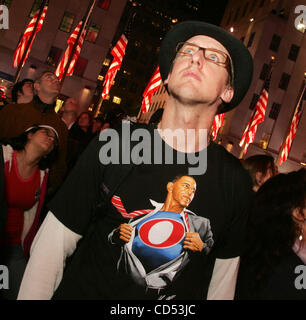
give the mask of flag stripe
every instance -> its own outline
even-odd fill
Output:
[[[264,88],[258,101],[255,108],[255,112],[254,117],[249,119],[248,123],[241,139],[240,143],[239,144],[241,148],[244,145],[243,153],[245,154],[247,151],[249,144],[253,143],[255,139],[255,137],[257,130],[258,124],[262,123],[264,121],[266,109],[268,101],[268,96],[269,94],[266,88]]]
[[[282,149],[281,148],[279,154],[280,152],[279,165],[280,165],[287,160],[291,147],[293,140],[295,137],[299,123],[301,116],[303,108],[302,109],[303,103],[303,97],[305,90],[305,84],[304,87],[303,91],[296,108],[291,123],[289,132],[285,140],[285,142]]]
[[[161,84],[161,77],[160,73],[159,66],[157,66],[143,94],[142,109],[143,113],[148,112],[151,102],[153,94],[158,90]]]
[[[67,41],[68,46],[61,60],[58,65],[56,70],[55,73],[60,80],[64,75],[65,70],[70,57],[74,46],[83,23],[81,20],[70,36]],[[67,71],[67,76],[72,76],[73,72],[75,66],[81,51],[85,36],[86,32],[86,31],[85,27],[80,37],[74,53],[73,54],[69,67]]]
[[[34,30],[35,25],[39,15],[40,9],[36,11],[36,12],[30,21],[24,33],[19,42],[15,52],[14,54],[12,66],[14,68],[18,67],[20,64],[27,45],[30,38]],[[44,22],[48,6],[45,6],[43,10],[40,18],[37,25],[34,35],[26,53],[25,56],[22,66],[23,66],[28,57],[35,38],[37,33],[40,31]]]
[[[105,77],[104,84],[104,86],[102,94],[102,99],[105,99],[109,94],[110,89],[112,85],[118,70],[120,69],[121,65],[125,52],[128,41],[124,34],[122,34],[122,35],[115,46],[111,52],[112,56],[114,57]]]
[[[214,121],[212,127],[212,134],[213,140],[215,140],[221,127],[223,126],[225,114],[223,113],[215,116]]]

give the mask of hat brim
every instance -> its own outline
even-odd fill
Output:
[[[232,99],[229,103],[223,103],[223,108],[217,113],[223,113],[229,111],[237,106],[243,99],[251,83],[253,74],[253,60],[249,51],[242,42],[223,29],[217,26],[200,21],[185,21],[174,26],[166,35],[162,42],[160,52],[160,59],[159,63],[161,76],[163,81],[166,80],[171,69],[171,66],[175,56],[175,49],[178,42],[183,42],[197,35],[204,35],[213,38],[222,44],[226,48],[230,55],[233,65],[234,80],[233,78],[234,95]]]

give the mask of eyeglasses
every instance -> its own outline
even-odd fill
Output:
[[[213,63],[219,66],[226,68],[230,76],[230,80],[232,80],[233,76],[233,71],[232,62],[230,56],[226,53],[222,51],[216,49],[208,48],[204,48],[192,43],[184,42],[179,42],[176,47],[176,53],[181,56],[184,56],[191,57],[197,53],[197,52],[202,51],[203,53],[204,58],[209,62]]]
[[[59,81],[58,77],[55,75],[51,73],[46,73],[48,74],[43,75],[43,79],[50,81],[56,80]]]

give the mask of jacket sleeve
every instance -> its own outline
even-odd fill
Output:
[[[46,300],[50,299],[61,281],[65,264],[66,258],[74,252],[77,243],[82,237],[67,228],[49,211],[32,244],[30,258],[25,271],[18,295],[18,300]]]

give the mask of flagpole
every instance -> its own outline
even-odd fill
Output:
[[[278,155],[277,159],[275,163],[278,164],[279,164],[282,152],[284,148],[288,135],[290,131],[292,122],[297,108],[301,102],[301,101],[303,98],[305,92],[306,82],[306,71],[304,74],[304,78],[301,86],[299,92],[296,104],[295,103],[295,108],[294,108],[290,119],[291,119],[287,128],[286,134],[283,142],[281,146],[280,151]],[[290,151],[289,149],[288,156],[289,158],[289,153]]]
[[[261,94],[265,87],[266,82],[271,76],[272,72],[273,64],[275,61],[275,57],[273,56],[271,56],[271,59],[269,65],[269,69],[268,74],[265,79],[264,82],[262,89],[260,93]],[[246,137],[249,131],[251,125],[253,121],[256,111],[256,105],[255,105],[251,119],[248,124],[247,126]],[[244,154],[244,150],[247,142],[247,140],[245,137],[245,140],[242,147],[241,146],[241,151],[239,157],[239,159],[242,159]],[[259,98],[260,100],[260,95],[259,97],[256,103],[258,103]]]
[[[30,45],[31,45],[36,30],[46,3],[49,0],[44,0],[41,5],[37,20],[36,21],[32,32],[28,41],[25,49],[23,53],[22,58],[20,62],[14,78],[14,84],[16,84],[18,82],[24,62],[26,56]]]
[[[67,63],[65,67],[63,75],[60,82],[61,82],[61,87],[62,87],[67,74],[69,68],[76,49],[79,43],[79,40],[83,32],[87,25],[89,19],[92,13],[96,0],[91,0],[91,2],[88,7],[85,15],[83,19],[82,20],[83,22],[80,30],[79,31],[75,42]]]

